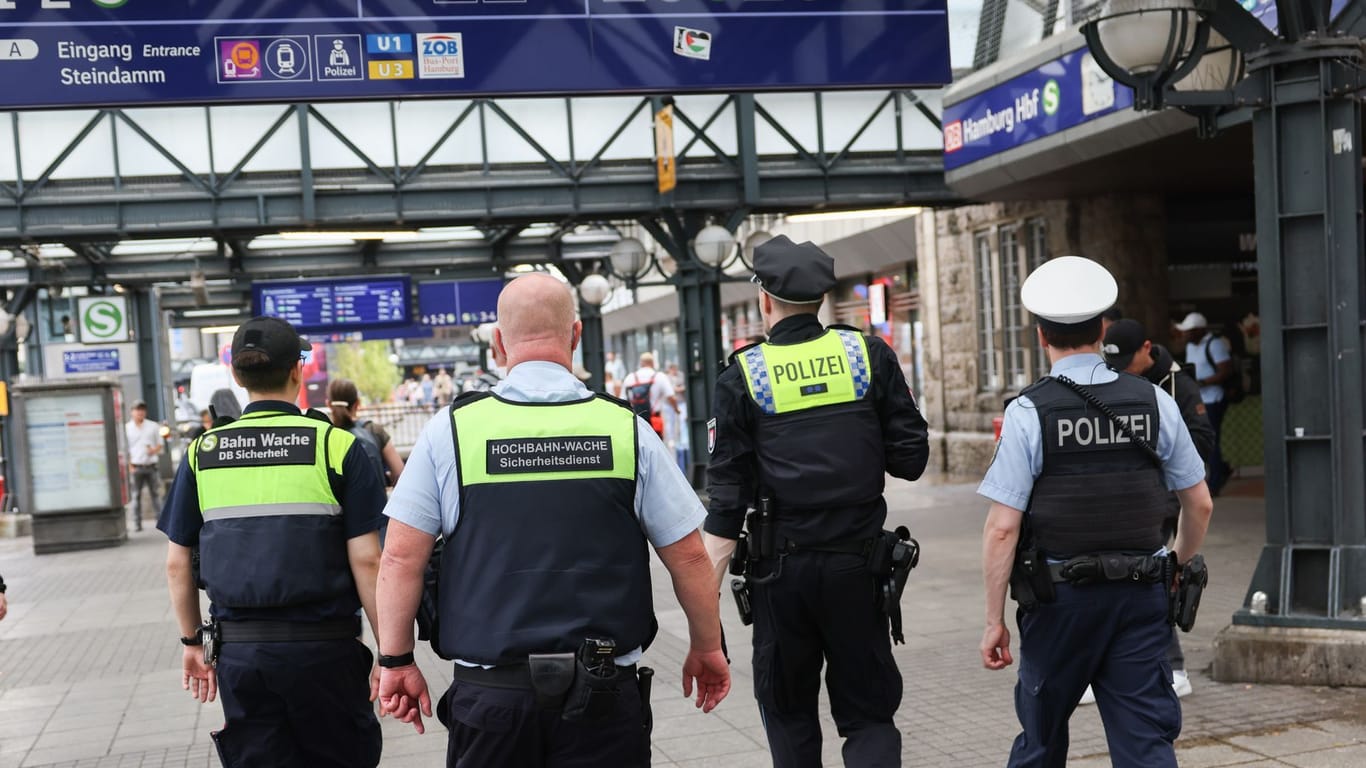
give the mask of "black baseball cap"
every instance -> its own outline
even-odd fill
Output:
[[[827,292],[835,286],[834,260],[811,241],[797,244],[784,235],[779,235],[754,248],[754,281],[764,292],[781,301],[794,304],[812,304],[821,302]]]
[[[1107,363],[1113,368],[1121,371],[1128,367],[1137,351],[1143,347],[1144,342],[1148,340],[1148,336],[1143,326],[1137,320],[1126,318],[1118,320],[1111,324],[1104,337],[1103,350]]]
[[[278,318],[258,316],[242,324],[234,335],[231,348],[233,367],[239,370],[263,370],[291,368],[299,362],[301,353],[312,349],[311,344],[299,335],[292,325]],[[267,356],[268,362],[245,367],[239,364],[240,355],[247,351],[260,351]]]

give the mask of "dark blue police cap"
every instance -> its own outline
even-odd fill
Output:
[[[754,248],[754,282],[773,298],[792,304],[818,304],[836,284],[833,259],[811,241],[797,244],[784,235],[779,235]]]

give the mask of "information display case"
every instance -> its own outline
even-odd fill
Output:
[[[127,455],[122,424],[122,397],[118,383],[107,381],[62,382],[15,386],[13,394],[16,446],[23,458],[17,491],[20,509],[32,515],[35,553],[40,554],[114,546],[128,539],[125,508],[128,497]]]

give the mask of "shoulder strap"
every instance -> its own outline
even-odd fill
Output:
[[[1068,377],[1064,376],[1058,376],[1053,379],[1073,391],[1089,404],[1111,420],[1130,441],[1141,448],[1158,469],[1162,470],[1162,460],[1152,445],[1145,440],[1139,439],[1127,422],[1122,419],[1107,405],[1088,390]]]

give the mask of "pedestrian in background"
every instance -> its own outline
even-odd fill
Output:
[[[1208,484],[1211,495],[1218,496],[1228,479],[1231,469],[1222,456],[1221,440],[1223,420],[1227,410],[1224,385],[1233,375],[1242,375],[1234,370],[1230,346],[1227,340],[1212,333],[1204,315],[1198,312],[1190,312],[1175,328],[1186,336],[1185,362],[1194,367],[1194,373],[1214,434],[1214,451],[1208,458]]]
[[[135,531],[143,530],[144,509],[142,492],[145,487],[149,495],[154,518],[161,502],[161,484],[157,458],[164,447],[159,424],[147,419],[147,405],[143,400],[137,400],[132,405],[130,419],[124,426],[132,472],[132,488],[135,510]]]
[[[1103,351],[1108,365],[1113,369],[1144,378],[1169,394],[1176,402],[1201,460],[1208,461],[1215,450],[1215,436],[1206,414],[1207,410],[1201,398],[1200,388],[1164,346],[1152,343],[1144,327],[1135,319],[1123,319],[1113,322],[1105,333]],[[1173,626],[1167,657],[1172,669],[1174,689],[1179,697],[1189,695],[1192,690],[1177,629]],[[1173,493],[1168,493],[1168,516],[1163,524],[1163,538],[1170,543],[1178,530],[1181,507],[1179,497]],[[1094,692],[1089,685],[1080,704],[1095,703]]]
[[[382,483],[392,486],[396,484],[404,466],[403,460],[387,431],[378,422],[360,416],[361,399],[356,383],[347,379],[334,379],[329,382],[327,394],[331,422],[336,426],[349,432],[362,442],[362,447],[379,473]]]

